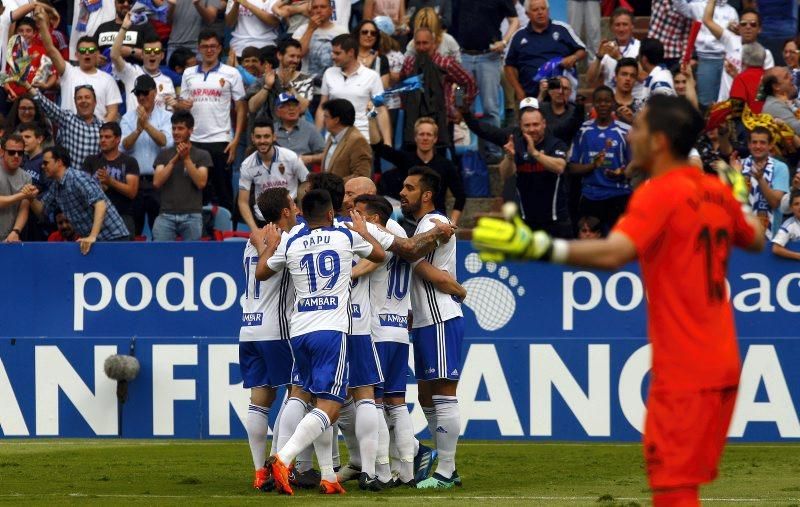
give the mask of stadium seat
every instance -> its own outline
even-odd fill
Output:
[[[222,232],[222,241],[239,241],[241,242],[249,240],[250,233],[241,231],[233,231],[230,230]]]
[[[207,205],[202,209],[205,211],[210,211],[213,213],[216,207],[216,212],[214,215],[214,229],[220,231],[232,231],[233,228],[231,211],[223,207],[211,205]]]

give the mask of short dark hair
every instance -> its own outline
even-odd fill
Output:
[[[357,53],[359,47],[358,40],[350,34],[342,34],[333,38],[331,42],[331,46],[337,46],[341,48],[344,52],[352,51]]]
[[[354,125],[355,119],[355,110],[353,104],[346,99],[332,99],[325,102],[322,106],[323,110],[328,112],[331,117],[339,120],[341,124],[348,127]]]
[[[333,208],[330,194],[325,189],[313,189],[306,193],[302,200],[302,205],[303,215],[307,221],[320,221],[325,218],[326,213]]]
[[[593,90],[592,97],[594,101],[601,93],[605,93],[610,94],[613,100],[614,95],[614,91],[609,87],[605,85],[599,85],[594,91]]]
[[[76,47],[83,43],[90,43],[96,46],[98,46],[98,41],[96,37],[88,35],[84,35],[79,38],[76,44]]]
[[[308,180],[310,184],[310,190],[321,189],[327,191],[330,196],[335,212],[341,210],[345,193],[344,188],[344,182],[342,178],[336,174],[325,172],[313,173],[309,174]],[[304,213],[305,215],[305,208],[303,208]]]
[[[800,189],[792,189],[790,193],[789,203],[791,204],[794,200],[800,198]]]
[[[293,38],[288,38],[279,42],[277,48],[279,54],[284,55],[289,47],[293,47],[302,51],[302,47],[301,43],[297,40]]]
[[[14,133],[4,137],[2,140],[2,145],[3,149],[5,149],[7,145],[7,143],[11,141],[22,144],[24,147],[24,141],[22,137],[18,134]]]
[[[664,46],[658,39],[652,38],[645,38],[641,43],[639,57],[647,57],[648,61],[651,65],[661,65],[664,61]]]
[[[577,227],[578,230],[582,229],[584,226],[588,227],[591,232],[596,233],[602,233],[601,221],[597,217],[593,216],[585,215],[578,220]]]
[[[761,87],[763,91],[765,97],[773,96],[775,92],[774,87],[779,84],[779,80],[777,76],[771,73],[764,75],[761,83]]]
[[[205,28],[200,31],[198,37],[198,44],[205,40],[213,38],[222,46],[224,43],[218,32],[216,30],[209,28]]]
[[[284,187],[273,187],[265,190],[257,197],[257,206],[266,222],[277,222],[280,218],[284,209],[291,209],[289,204],[290,196],[288,189]]]
[[[180,110],[173,113],[171,119],[171,124],[176,125],[182,123],[188,128],[193,130],[195,122],[193,115],[188,111]]]
[[[772,141],[772,134],[770,130],[766,127],[761,125],[758,125],[747,131],[747,137],[748,143],[751,139],[753,134],[762,134],[767,135],[768,142],[771,143]]]
[[[627,9],[623,7],[617,7],[611,14],[610,18],[610,22],[612,25],[617,18],[623,16],[627,16],[631,19],[631,23],[635,21],[634,13]]]
[[[742,17],[746,14],[753,14],[757,17],[758,25],[762,27],[762,17],[759,11],[753,8],[746,8],[741,11],[739,18],[741,20]]]
[[[384,227],[391,216],[394,210],[390,202],[385,197],[371,194],[364,194],[357,196],[354,200],[354,204],[364,203],[366,211],[371,214],[378,214],[380,222]]]
[[[37,30],[36,24],[35,23],[33,19],[28,17],[24,17],[16,21],[16,28],[20,28],[19,27],[24,25],[29,26],[35,30]]]
[[[262,53],[260,49],[254,46],[247,46],[242,50],[241,55],[241,60],[248,58],[258,58],[262,64],[264,60]]]
[[[39,123],[34,121],[35,122],[27,122],[19,124],[16,129],[16,132],[20,133],[27,131],[33,131],[34,137],[39,137],[46,138],[45,128]]]
[[[160,43],[163,48],[163,43],[156,33],[148,33],[143,37],[142,42],[143,46],[145,44]]]
[[[43,155],[49,152],[54,160],[61,161],[65,167],[70,167],[71,163],[71,157],[69,151],[65,147],[58,145],[54,145],[43,150]]]
[[[414,166],[408,170],[408,176],[420,176],[420,182],[423,193],[424,191],[431,191],[435,197],[439,192],[441,179],[438,173],[432,169],[426,166]]]
[[[94,99],[97,100],[96,92],[91,84],[81,84],[76,86],[75,85],[73,96],[73,98],[76,97],[78,92],[85,89],[86,90],[90,91]]]
[[[175,72],[177,67],[181,67],[185,69],[187,67],[187,63],[191,58],[195,58],[196,54],[188,48],[184,47],[177,47],[174,51],[170,57],[168,63],[168,67]]]
[[[264,115],[260,115],[255,118],[251,131],[251,135],[255,130],[257,128],[269,128],[274,134],[274,125],[271,119]]]
[[[699,137],[704,128],[704,121],[699,111],[684,97],[656,95],[649,99],[646,107],[645,121],[651,135],[656,132],[664,134],[669,141],[671,154],[678,158],[687,158],[696,141]]]
[[[115,137],[121,137],[121,129],[119,123],[115,122],[107,122],[102,124],[99,129],[100,131],[107,130],[111,131]]]
[[[638,71],[639,65],[635,58],[628,57],[624,57],[617,61],[615,68],[615,76],[619,72],[621,68],[628,67],[635,67]]]

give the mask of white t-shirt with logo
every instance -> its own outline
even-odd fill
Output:
[[[274,44],[277,39],[279,26],[269,26],[256,17],[252,11],[237,3],[229,1],[226,7],[226,16],[233,8],[234,4],[238,6],[239,11],[237,24],[232,33],[231,45],[235,50],[238,57],[240,57],[243,50],[249,46],[260,48]],[[274,16],[272,9],[275,4],[282,0],[252,0],[251,4],[256,8]]]
[[[720,41],[724,47],[725,51],[725,60],[734,65],[741,73],[742,69],[742,40],[741,36],[735,34],[726,28],[723,31]],[[723,101],[728,100],[733,79],[723,67],[719,93],[718,101]],[[775,66],[773,56],[770,50],[765,48],[766,54],[764,64],[765,71]]]
[[[772,242],[784,247],[790,242],[800,241],[800,220],[793,216],[792,217],[783,222],[778,231],[773,237]]]
[[[255,185],[254,194],[255,199],[267,189],[281,187],[287,188],[292,198],[296,197],[299,184],[307,179],[309,171],[298,155],[286,148],[274,146],[274,152],[270,164],[264,164],[258,152],[254,152],[242,162],[240,170],[239,189],[250,191],[251,186]],[[253,206],[253,213],[258,220],[263,221],[263,217],[258,206]]]
[[[341,68],[335,66],[326,70],[323,76],[321,91],[322,96],[327,95],[329,99],[346,99],[355,107],[355,121],[354,125],[366,139],[369,139],[369,127],[366,108],[371,98],[384,93],[384,89],[379,73],[360,64],[358,68],[351,76],[345,76]]]
[[[104,122],[108,105],[122,104],[122,99],[116,82],[112,76],[105,72],[98,70],[91,74],[83,71],[77,66],[67,63],[64,74],[60,77],[61,109],[77,112],[74,100],[75,86],[91,85],[95,93],[97,102],[95,116]]]
[[[181,98],[187,100],[193,100],[191,111],[196,124],[190,141],[203,143],[220,142],[230,142],[232,138],[231,114],[232,102],[244,99],[245,95],[242,79],[236,68],[219,63],[207,73],[203,72],[200,65],[186,69],[183,74],[181,84]]]
[[[374,271],[369,276],[371,319],[371,334],[374,342],[395,342],[409,344],[408,321],[408,315],[411,308],[411,300],[409,291],[412,275],[412,265],[398,255],[387,251],[385,261]],[[394,235],[403,238],[407,237],[405,231],[396,221],[389,219],[385,228]]]
[[[121,73],[114,68],[113,73],[114,77],[123,83],[127,111],[134,111],[139,105],[135,95],[132,92],[136,78],[146,73],[142,66],[125,62],[125,65]],[[155,106],[164,108],[170,110],[167,106],[165,100],[167,96],[176,97],[176,92],[172,80],[168,77],[159,71],[157,75],[150,75],[156,83],[156,91]]]

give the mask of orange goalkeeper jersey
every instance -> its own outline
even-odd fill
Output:
[[[625,213],[613,230],[630,238],[635,244],[647,295],[648,332],[652,347],[653,369],[652,387],[690,390],[738,385],[740,361],[735,332],[732,306],[729,301],[726,285],[727,265],[732,246],[746,246],[752,244],[755,232],[746,221],[740,205],[733,197],[730,190],[718,178],[704,174],[695,167],[682,167],[651,179],[635,190]]]

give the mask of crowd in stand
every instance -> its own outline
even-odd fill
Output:
[[[253,201],[265,189],[282,185],[296,198],[310,173],[327,172],[340,176],[354,193],[362,176],[374,179],[381,194],[398,200],[406,173],[415,165],[434,168],[444,183],[435,205],[458,224],[468,196],[475,196],[476,178],[488,178],[482,164],[498,165],[503,199],[517,201],[526,223],[561,238],[605,235],[623,211],[633,188],[644,179],[630,161],[627,135],[634,118],[653,94],[682,94],[706,115],[708,122],[690,161],[709,173],[720,160],[744,172],[750,184],[750,205],[765,222],[777,256],[800,259],[790,242],[800,240],[800,102],[797,98],[800,75],[797,6],[793,0],[663,0],[633,3],[638,15],[651,15],[647,37],[635,38],[635,9],[625,1],[567,0],[568,20],[553,20],[547,0],[142,0],[78,0],[63,2],[4,0],[0,9],[0,64],[3,68],[0,112],[4,114],[0,179],[0,241],[78,241],[85,254],[95,241],[202,239],[209,232],[208,216],[223,208],[233,214],[233,227],[243,232],[265,225]],[[413,218],[404,217],[403,225],[413,231]]]

